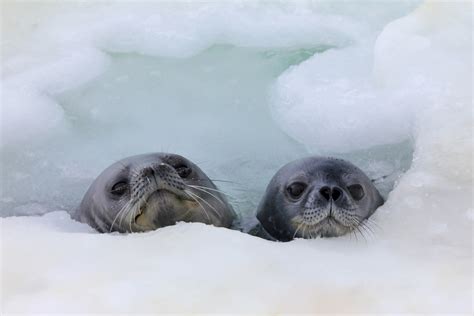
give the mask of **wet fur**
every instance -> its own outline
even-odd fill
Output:
[[[214,184],[200,168],[184,157],[177,155],[165,153],[150,153],[126,158],[112,165],[103,171],[94,181],[86,193],[79,207],[73,215],[74,219],[88,224],[100,232],[128,232],[147,231],[174,224],[179,221],[192,222],[200,222],[222,227],[230,227],[236,216],[232,208]],[[117,183],[126,183],[126,189],[123,194],[118,195],[113,189]],[[191,171],[188,176],[183,178],[177,173],[183,165]]]
[[[334,237],[353,232],[359,232],[370,229],[367,223],[368,219],[383,202],[382,197],[371,181],[359,168],[348,162],[340,159],[320,157],[309,157],[292,162],[281,168],[270,181],[265,194],[260,203],[257,213],[257,217],[264,230],[275,239],[282,241],[288,241],[298,237],[303,238]],[[287,190],[290,183],[300,182],[308,184],[301,197],[296,200],[289,197]],[[332,199],[326,200],[319,191],[325,187],[341,189],[341,194],[335,203]],[[352,197],[348,187],[355,184],[361,185],[365,194],[362,199],[356,200]]]

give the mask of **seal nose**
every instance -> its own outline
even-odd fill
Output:
[[[157,180],[156,178],[157,183],[159,182],[161,186],[165,186],[171,188],[181,191],[185,189],[185,185],[183,181],[176,171],[171,165],[165,163],[161,163],[154,166],[154,170]]]
[[[339,200],[342,196],[343,194],[342,190],[338,187],[334,187],[332,188],[332,192],[331,196],[334,201],[335,201]]]
[[[146,176],[153,178],[155,174],[155,170],[151,167],[147,167],[143,169],[142,172],[143,175]]]
[[[163,177],[164,176],[168,174],[172,174],[176,172],[175,171],[170,165],[163,163],[158,164],[160,165],[155,166],[156,172],[158,175]]]
[[[326,186],[320,189],[319,192],[323,198],[327,200],[328,202],[331,198],[334,202],[335,201],[339,200],[342,196],[343,192],[342,191],[339,187],[335,187],[331,188]]]
[[[330,200],[331,196],[331,188],[330,188],[326,186],[324,187],[322,187],[319,191],[321,195],[322,196],[328,201]]]

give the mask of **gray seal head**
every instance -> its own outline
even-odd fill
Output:
[[[77,220],[88,224],[100,232],[133,232],[154,230],[161,227],[173,225],[179,221],[190,222],[200,222],[221,227],[230,227],[236,216],[232,208],[214,184],[198,166],[182,156],[166,153],[151,153],[126,158],[113,164],[103,171],[94,181],[86,193],[79,207],[72,217]]]
[[[348,162],[340,159],[319,157],[310,157],[288,163],[277,172],[269,184],[257,212],[257,217],[266,232],[276,240],[287,241],[297,238],[334,237],[343,235],[354,230],[373,214],[377,208],[383,204],[383,199],[368,177],[359,168]]]

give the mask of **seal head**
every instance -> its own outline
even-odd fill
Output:
[[[189,160],[181,156],[167,153],[151,153],[126,158],[113,164],[106,169],[97,177],[88,190],[72,218],[88,224],[101,232],[133,232],[154,230],[161,227],[173,225],[179,221],[192,222],[200,222],[223,227],[230,227],[235,218],[235,213],[224,197],[213,183],[201,169]]]
[[[297,238],[334,237],[343,235],[354,230],[373,214],[378,207],[383,204],[383,199],[368,177],[359,168],[348,162],[340,159],[320,157],[309,157],[289,163],[280,169],[271,180],[257,211],[257,218],[267,233],[277,240],[288,241]]]

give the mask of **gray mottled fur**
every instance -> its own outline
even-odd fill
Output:
[[[88,224],[100,232],[109,232],[113,231],[126,232],[147,231],[174,224],[179,221],[192,222],[200,222],[222,227],[230,227],[236,216],[232,208],[214,184],[199,167],[187,159],[179,155],[164,153],[151,153],[126,158],[109,166],[94,180],[73,216],[77,220]],[[189,175],[183,178],[178,174],[178,168],[189,168]],[[117,195],[117,190],[112,189],[119,183],[125,183],[122,190],[123,194]]]
[[[266,232],[275,239],[282,241],[288,241],[298,237],[307,238],[340,236],[355,230],[359,230],[364,223],[375,211],[383,203],[383,199],[369,178],[359,168],[348,162],[340,159],[321,157],[310,157],[288,163],[277,172],[270,182],[258,208],[257,217]],[[293,199],[287,188],[294,183],[303,183],[306,187],[300,197]],[[358,200],[354,198],[349,187],[354,188],[354,185],[360,185],[363,189],[364,196]],[[329,192],[338,192],[335,199],[329,194],[329,199],[324,197],[323,191],[329,188]]]

